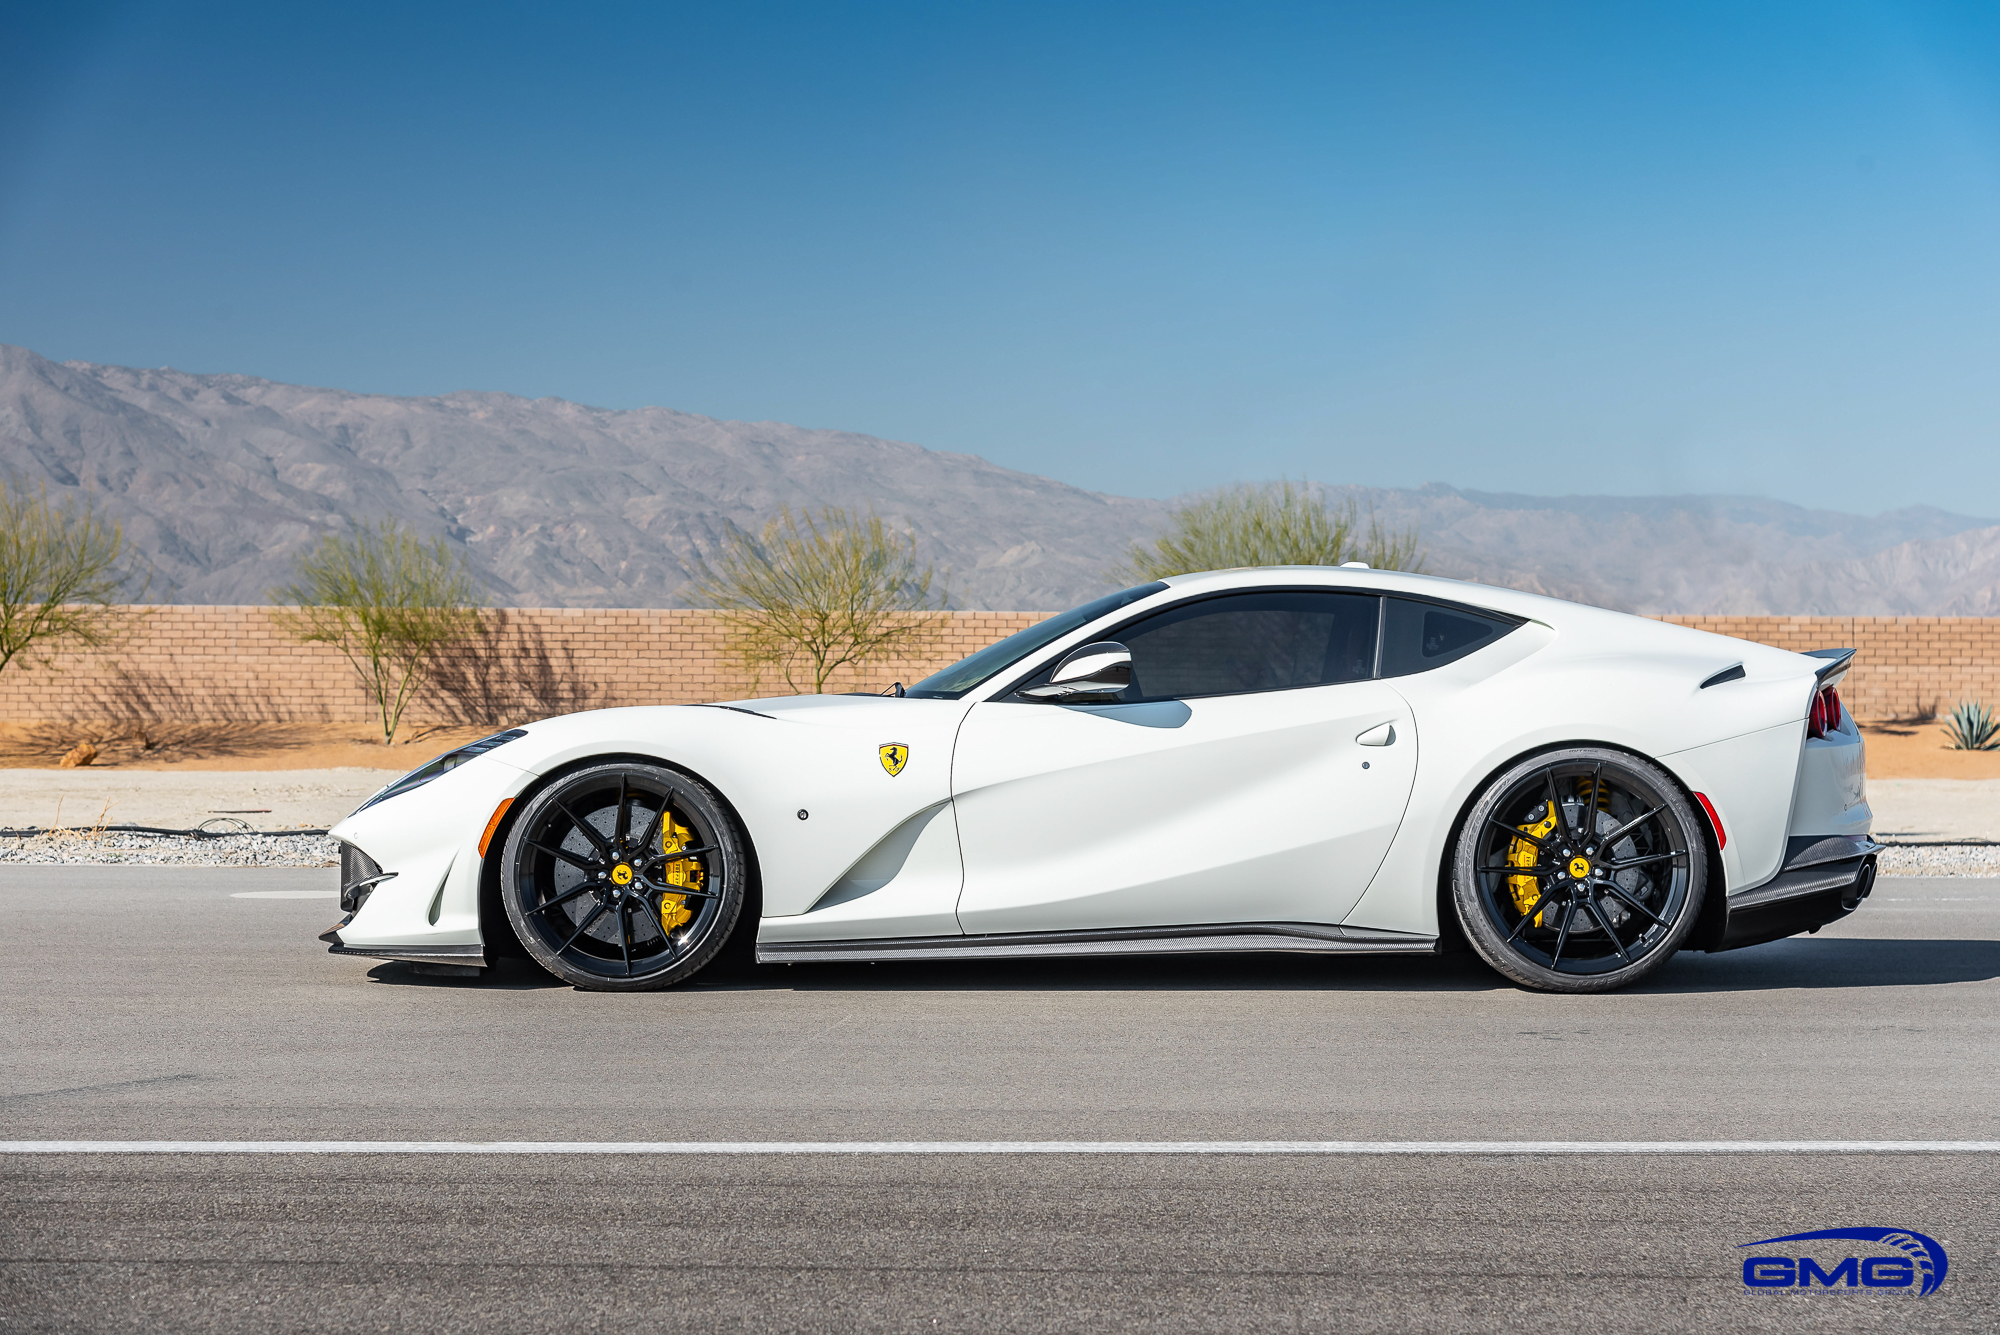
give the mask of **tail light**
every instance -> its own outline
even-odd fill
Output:
[[[1813,697],[1808,722],[1808,736],[1812,738],[1824,738],[1831,732],[1839,729],[1843,719],[1842,707],[1836,688],[1826,687],[1819,690]]]

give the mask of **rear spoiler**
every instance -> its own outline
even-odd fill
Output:
[[[1805,656],[1824,660],[1824,665],[1817,669],[1816,674],[1820,688],[1836,687],[1847,673],[1857,652],[1855,648],[1830,648],[1805,651]]]

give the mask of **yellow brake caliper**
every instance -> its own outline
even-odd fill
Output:
[[[705,869],[699,859],[682,859],[667,862],[660,877],[666,884],[693,890],[701,890],[705,877]],[[660,901],[661,924],[663,931],[669,932],[691,920],[694,914],[687,904],[687,896],[678,894],[663,894]],[[662,816],[661,851],[669,856],[690,844],[691,833],[669,810]]]
[[[1534,876],[1516,875],[1508,878],[1510,892],[1519,912],[1525,913],[1534,906],[1541,896],[1539,881]],[[1508,865],[1520,867],[1534,867],[1538,861],[1541,852],[1535,845],[1522,838],[1511,841],[1507,856]],[[1518,829],[1537,838],[1546,838],[1556,827],[1557,815],[1551,806],[1544,819],[1537,823],[1519,825]],[[1537,913],[1533,926],[1540,927],[1542,914]]]

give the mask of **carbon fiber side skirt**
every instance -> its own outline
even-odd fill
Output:
[[[758,963],[877,961],[1273,952],[1328,954],[1434,954],[1438,950],[1436,937],[1371,929],[1288,923],[1246,923],[1039,933],[917,937],[817,942],[759,942],[755,953]]]

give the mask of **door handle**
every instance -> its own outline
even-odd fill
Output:
[[[1357,744],[1362,746],[1381,747],[1393,744],[1397,738],[1393,723],[1383,723],[1360,734],[1356,738]]]

